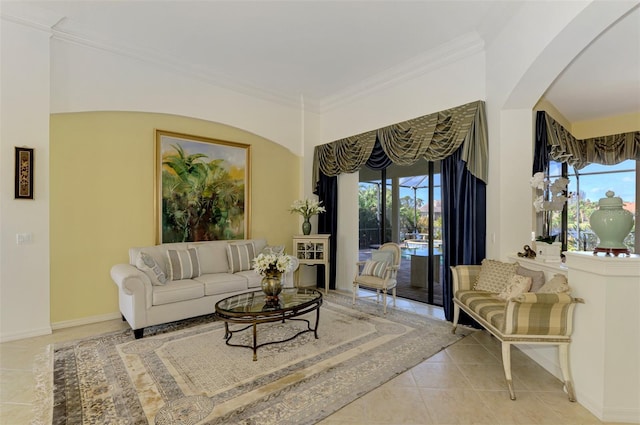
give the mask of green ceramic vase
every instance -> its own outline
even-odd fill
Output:
[[[599,238],[598,248],[617,249],[622,249],[626,248],[623,242],[633,227],[633,217],[631,213],[623,209],[622,198],[613,196],[616,194],[612,191],[606,191],[606,198],[599,199],[599,209],[593,212],[589,220],[591,228]]]
[[[305,218],[303,223],[302,226],[302,230],[304,235],[309,235],[311,231],[311,224],[309,220],[309,218]]]

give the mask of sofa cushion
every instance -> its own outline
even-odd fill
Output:
[[[242,271],[235,274],[238,276],[243,277],[246,281],[246,287],[250,289],[255,288],[260,288],[261,286],[262,276],[254,270],[249,270],[247,271]]]
[[[255,248],[253,242],[245,242],[243,243],[229,243],[227,246],[227,254],[229,267],[228,270],[229,273],[235,273],[241,271],[252,270],[252,263],[255,256]]]
[[[536,293],[570,293],[571,291],[566,276],[562,274],[555,274],[553,278],[543,285]]]
[[[152,285],[163,285],[167,282],[167,278],[164,272],[157,263],[153,257],[148,254],[144,252],[139,252],[137,257],[135,266],[147,275],[151,281]]]
[[[194,248],[187,248],[189,249],[177,250],[167,250],[168,275],[171,280],[191,279],[200,275],[200,267],[198,257],[198,251]]]
[[[504,332],[504,322],[506,302],[503,300],[497,297],[492,293],[487,291],[469,290],[460,290],[456,292],[455,297],[470,308],[477,314],[486,320],[497,329]]]
[[[205,296],[215,295],[246,290],[247,288],[247,279],[244,277],[237,274],[221,273],[217,273],[213,274],[204,274],[198,277],[194,278],[194,280],[203,284],[204,286],[204,292]]]
[[[541,288],[544,284],[546,279],[544,271],[537,271],[525,268],[519,264],[516,270],[516,274],[523,276],[530,277],[532,280],[531,288],[528,290],[531,292],[535,292]]]
[[[210,241],[206,242],[189,243],[189,247],[197,248],[201,275],[216,273],[227,273],[229,268],[227,257],[227,241]]]
[[[511,278],[516,272],[518,265],[517,263],[507,263],[495,260],[487,259],[483,259],[481,269],[474,287],[475,290],[487,291],[498,294],[510,283]]]
[[[509,284],[498,296],[500,298],[506,300],[512,299],[530,290],[532,283],[531,277],[523,276],[517,274],[513,275]]]
[[[202,283],[189,279],[185,280],[172,281],[163,286],[154,286],[152,297],[152,305],[162,305],[204,297],[204,286]]]

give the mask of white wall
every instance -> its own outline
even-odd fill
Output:
[[[476,53],[470,57],[453,62],[441,68],[424,75],[404,81],[330,110],[322,114],[322,131],[320,144],[350,136],[474,101],[484,99],[485,88],[484,63],[484,53]],[[358,174],[354,173],[349,175],[341,175],[338,180],[339,190],[338,207],[338,246],[339,258],[334,266],[337,270],[337,288],[351,291],[351,283],[355,274],[355,264],[358,260]],[[305,168],[311,169],[313,157],[309,155],[304,158]]]
[[[61,18],[41,13],[35,8],[20,3],[9,5],[3,3],[1,26],[2,71],[0,169],[1,177],[0,232],[0,341],[24,338],[51,332],[50,320],[49,175],[49,118],[51,113],[112,110],[156,112],[187,116],[231,125],[267,138],[286,147],[301,157],[304,152],[303,114],[300,107],[276,103],[214,86],[208,82],[182,76],[145,61],[117,55],[112,52],[63,40],[51,40],[51,27]],[[13,200],[14,145],[35,148],[35,201]],[[32,244],[16,246],[16,233],[30,233],[34,238]],[[312,132],[318,132],[318,118],[312,115],[307,119]]]
[[[50,333],[49,274],[49,110],[49,35],[46,31],[4,20],[0,20],[1,77],[0,84],[1,125],[0,139],[0,340],[12,339]],[[14,199],[14,146],[34,148],[34,200]],[[30,234],[33,242],[23,245],[16,245],[16,233]]]
[[[531,239],[531,189],[529,185],[533,154],[531,141],[534,129],[534,116],[531,111],[546,90],[567,65],[604,30],[636,5],[638,1],[609,2],[605,1],[578,1],[574,2],[527,2],[487,49],[487,115],[490,142],[489,157],[489,184],[487,188],[488,215],[487,228],[488,241],[487,257],[504,259],[507,254],[515,252]]]
[[[51,113],[94,111],[140,111],[172,114],[192,117],[233,126],[255,134],[281,144],[300,157],[303,153],[301,139],[302,118],[299,106],[288,106],[215,86],[208,82],[192,78],[150,62],[83,45],[71,43],[65,40],[53,40],[51,73],[52,87]]]

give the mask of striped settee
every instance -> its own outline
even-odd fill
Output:
[[[569,364],[569,345],[571,341],[573,313],[576,303],[584,302],[565,293],[537,293],[527,292],[507,300],[497,298],[496,293],[473,289],[482,266],[478,265],[460,265],[451,268],[453,277],[454,312],[452,333],[455,333],[461,309],[502,342],[503,367],[511,400],[516,399],[512,381],[510,354],[511,344],[545,344],[558,346],[560,365],[566,391],[570,401],[575,401],[575,394]]]

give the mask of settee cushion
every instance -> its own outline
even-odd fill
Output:
[[[518,265],[517,263],[507,263],[495,260],[485,259],[482,262],[481,269],[474,287],[475,290],[486,291],[494,293],[500,293],[510,282],[512,277],[516,272]]]
[[[200,268],[197,250],[194,248],[189,248],[185,250],[167,250],[167,259],[169,279],[174,280],[190,279],[200,275]]]
[[[248,242],[244,243],[229,243],[227,246],[227,253],[229,266],[228,273],[234,273],[242,271],[251,270],[253,261],[255,257],[255,247],[253,242]]]
[[[167,304],[204,297],[204,286],[202,283],[189,279],[185,280],[180,280],[169,282],[168,284],[161,286],[155,286],[152,295],[152,305],[156,306],[159,305]]]
[[[239,291],[247,289],[247,281],[244,277],[237,274],[221,273],[217,273],[213,274],[204,274],[198,277],[194,278],[194,280],[203,284],[204,286],[204,292],[205,296],[215,295]]]
[[[488,291],[468,290],[460,290],[456,292],[455,298],[456,297],[473,311],[493,325],[497,330],[504,331],[504,322],[506,301],[499,298],[494,294]]]
[[[516,274],[527,277],[531,277],[532,281],[531,288],[528,290],[531,292],[535,292],[541,288],[544,284],[546,280],[545,273],[542,271],[531,270],[520,265],[519,264],[516,270]]]
[[[200,264],[200,269],[201,275],[216,273],[227,273],[229,268],[227,257],[227,241],[208,241],[206,242],[197,242],[189,244],[189,248],[196,248],[198,252],[198,257]]]
[[[147,275],[151,281],[152,285],[163,285],[167,282],[167,278],[164,272],[153,258],[148,254],[144,252],[139,252],[137,257],[135,266]]]

